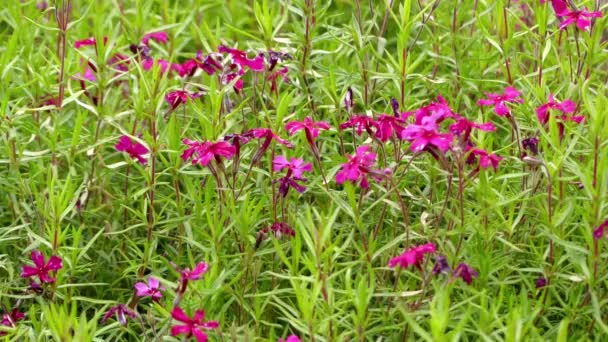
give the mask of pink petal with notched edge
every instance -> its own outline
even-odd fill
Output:
[[[22,271],[21,276],[22,278],[26,278],[34,276],[38,274],[38,268],[37,268],[30,266],[25,265],[23,266],[22,267]]]
[[[41,251],[35,250],[31,252],[31,259],[38,268],[43,268],[45,265],[45,260],[44,256]]]
[[[191,321],[191,320],[186,314],[180,307],[176,307],[172,310],[171,314],[172,318],[181,322],[188,323],[192,322]]]
[[[192,329],[192,333],[195,338],[196,338],[197,342],[205,342],[208,340],[208,336],[202,331],[198,329]]]
[[[50,271],[54,271],[58,270],[62,268],[62,259],[57,256],[54,256],[54,255],[50,257],[48,262],[46,266],[46,269]]]
[[[189,335],[191,331],[191,327],[188,325],[176,325],[171,328],[171,335],[174,336],[181,335],[181,334],[185,335]]]
[[[139,282],[135,284],[134,287],[136,290],[136,295],[140,297],[141,297],[149,295],[150,291],[150,288],[145,283]]]

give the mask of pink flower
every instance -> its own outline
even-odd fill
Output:
[[[204,321],[205,313],[203,310],[197,310],[194,316],[191,319],[180,307],[175,307],[171,313],[172,318],[180,322],[186,324],[180,325],[174,325],[171,330],[171,336],[185,335],[186,338],[195,337],[198,342],[203,342],[207,341],[208,337],[206,333],[202,330],[209,330],[218,328],[220,324],[216,321],[210,321],[206,322]]]
[[[127,322],[127,317],[135,318],[138,315],[125,304],[119,304],[114,306],[108,310],[102,319],[102,323],[106,321],[115,314],[117,319],[121,325],[126,326]]]
[[[421,264],[424,259],[424,254],[432,254],[436,252],[436,247],[434,243],[429,243],[422,245],[413,247],[405,251],[400,255],[389,260],[389,267],[394,268],[398,266],[402,268],[407,268],[411,266],[414,266],[421,270]]]
[[[160,32],[156,32],[145,34],[142,40],[142,44],[147,45],[150,39],[154,40],[159,43],[166,43],[168,40],[168,36],[167,32],[161,31]]]
[[[445,99],[440,95],[437,98],[437,102],[432,102],[428,105],[421,108],[414,112],[405,112],[401,114],[401,118],[405,119],[414,113],[415,120],[415,124],[420,125],[427,121],[429,117],[433,117],[432,121],[438,124],[446,119],[455,117],[456,115],[451,108]]]
[[[30,266],[26,265],[22,266],[21,278],[28,278],[36,276],[39,278],[42,283],[54,283],[57,279],[50,277],[49,272],[57,271],[62,268],[62,259],[59,257],[54,255],[49,258],[48,263],[45,262],[45,258],[43,254],[39,250],[34,250],[31,255],[31,259],[34,263],[35,266]]]
[[[388,141],[393,135],[393,131],[400,138],[402,131],[406,128],[402,125],[405,124],[405,120],[399,117],[385,114],[381,114],[376,121],[376,128],[377,126],[376,137],[383,142]]]
[[[567,26],[574,24],[580,29],[584,31],[588,30],[591,23],[590,18],[599,18],[603,15],[600,11],[594,12],[589,12],[584,9],[575,11],[565,10],[560,13],[558,13],[556,8],[556,15],[560,17],[567,17],[560,25],[559,29],[563,30],[567,28]]]
[[[172,263],[174,267],[180,274],[180,282],[176,291],[179,295],[183,295],[187,288],[189,281],[200,280],[207,271],[209,267],[206,262],[199,262],[192,271],[188,268],[181,269]]]
[[[454,118],[457,121],[451,125],[450,125],[449,129],[452,134],[457,135],[462,135],[465,142],[469,140],[470,134],[473,129],[478,129],[482,131],[488,132],[495,131],[496,127],[491,122],[485,123],[477,123],[469,120],[464,117],[456,115]]]
[[[601,238],[606,236],[606,228],[608,228],[608,219],[607,219],[594,230],[593,233],[594,238],[599,240]]]
[[[291,335],[286,338],[287,339],[279,338],[277,342],[301,342],[300,338],[297,336],[295,335]]]
[[[520,98],[521,94],[519,91],[514,88],[509,86],[505,88],[504,94],[486,93],[487,99],[482,99],[478,101],[478,105],[483,106],[494,106],[494,111],[497,115],[502,116],[510,116],[510,111],[506,104],[509,103],[523,103],[523,99]]]
[[[0,324],[7,327],[13,328],[15,327],[17,322],[24,319],[25,318],[25,314],[21,312],[16,308],[17,307],[13,308],[11,312],[2,314],[2,319],[0,323]],[[7,334],[6,332],[2,331],[0,331],[0,336],[3,336]]]
[[[169,68],[169,64],[166,60],[160,59],[147,58],[143,60],[142,65],[143,69],[146,71],[150,70],[154,67],[154,63],[160,66],[161,74],[164,74],[167,70]]]
[[[194,99],[198,98],[203,95],[200,93],[192,93],[187,91],[181,90],[175,90],[177,91],[169,92],[165,97],[165,101],[170,105],[172,110],[173,110],[183,103],[187,103],[189,99]]]
[[[307,117],[302,121],[293,121],[286,124],[285,127],[286,130],[290,136],[301,130],[304,130],[307,138],[311,144],[314,139],[318,137],[320,129],[324,130],[328,130],[330,127],[327,122],[323,121],[314,122],[311,117]]]
[[[549,120],[548,114],[549,110],[556,110],[560,111],[565,114],[569,114],[573,113],[576,109],[576,103],[570,100],[564,100],[563,102],[559,102],[555,100],[552,94],[550,94],[548,102],[540,106],[536,109],[536,113],[539,120],[543,125],[547,124]]]
[[[196,70],[199,66],[199,62],[195,59],[190,59],[180,64],[174,64],[172,65],[173,69],[177,71],[180,77],[182,77],[189,76],[189,77],[193,76]]]
[[[288,141],[282,138],[276,134],[270,129],[266,128],[255,128],[250,130],[246,134],[247,136],[258,139],[263,139],[262,145],[261,145],[256,153],[253,158],[253,164],[257,164],[257,162],[261,159],[262,155],[266,152],[270,145],[273,139],[281,144],[289,148],[293,148],[293,145]]]
[[[284,83],[289,83],[289,79],[287,75],[289,70],[290,69],[286,66],[276,71],[275,71],[271,73],[267,76],[267,80],[272,82],[271,83],[270,91],[276,91],[278,87],[277,82],[279,78],[283,80]]]
[[[143,282],[139,282],[134,285],[136,292],[137,297],[151,297],[154,301],[158,301],[162,296],[162,291],[167,290],[162,286],[161,286],[158,280],[153,277],[149,277],[147,284]]]
[[[411,142],[410,149],[414,152],[421,152],[426,148],[432,146],[438,148],[441,152],[445,153],[449,148],[453,139],[453,135],[449,133],[440,133],[437,124],[433,121],[433,117],[426,117],[422,122],[422,124],[409,124],[401,133],[401,139],[407,140]]]
[[[289,162],[285,156],[279,155],[274,158],[273,163],[273,169],[276,173],[284,169],[287,169],[287,175],[290,176],[301,177],[303,174],[303,172],[312,172],[312,167],[311,163],[304,163],[302,158],[292,158]]]
[[[369,152],[370,146],[365,145],[358,147],[354,156],[347,155],[349,162],[342,164],[340,171],[336,175],[336,180],[337,184],[341,184],[348,180],[348,181],[355,182],[360,181],[361,188],[367,188],[369,185],[367,175],[370,174],[377,176],[377,171],[371,170],[376,161],[376,154],[372,152]]]
[[[202,52],[198,51],[196,58],[199,64],[199,67],[205,71],[209,75],[213,75],[215,72],[223,70],[223,65],[219,62],[223,59],[221,55],[211,54],[206,55],[204,58]]]
[[[192,165],[199,164],[202,166],[206,166],[214,159],[220,163],[222,157],[229,159],[235,154],[236,150],[230,143],[224,141],[216,142],[201,142],[188,139],[183,139],[183,143],[189,147],[182,153],[181,158],[185,161],[192,159]]]
[[[363,131],[363,130],[367,131],[369,135],[373,135],[372,129],[378,127],[377,122],[372,118],[368,116],[364,115],[357,115],[353,116],[346,122],[341,124],[340,127],[342,129],[353,127],[356,129],[357,135],[361,136]]]
[[[75,41],[74,46],[77,49],[79,49],[84,46],[96,46],[97,43],[95,38],[93,37],[89,38],[88,38],[81,40],[79,40]],[[108,38],[104,36],[103,41],[104,39],[104,46],[107,42]]]
[[[462,278],[466,283],[470,285],[472,283],[473,279],[474,278],[478,276],[478,274],[475,270],[465,263],[461,263],[455,268],[454,272],[454,276]]]
[[[134,141],[129,137],[125,135],[122,135],[115,147],[117,151],[126,152],[133,158],[137,159],[140,164],[144,165],[147,163],[147,159],[143,155],[147,154],[149,151],[144,145],[138,142]]]
[[[552,6],[557,15],[567,12],[568,8],[566,0],[551,0]],[[543,4],[547,1],[545,0],[540,0],[540,3]]]
[[[252,59],[248,59],[246,52],[239,50],[220,45],[218,49],[219,53],[226,53],[231,54],[233,62],[242,68],[246,67],[254,71],[264,71],[265,68],[264,63],[264,55],[260,54]]]
[[[259,248],[260,244],[266,239],[268,233],[272,233],[275,238],[279,239],[283,236],[295,236],[295,232],[288,223],[280,222],[274,222],[270,227],[266,227],[260,230],[257,235],[255,249]]]
[[[474,148],[470,148],[469,152],[474,161],[475,155],[479,157],[479,165],[482,169],[488,169],[491,165],[496,172],[499,164],[504,158],[497,155],[493,153],[489,154],[486,150]],[[473,161],[467,159],[467,162],[472,163]]]

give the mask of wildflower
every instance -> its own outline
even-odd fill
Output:
[[[286,124],[285,127],[286,130],[290,136],[301,130],[305,131],[306,138],[309,144],[313,146],[314,139],[318,137],[320,129],[324,130],[328,130],[330,127],[327,122],[323,121],[314,122],[311,117],[307,117],[302,121],[293,121]]]
[[[538,148],[539,140],[538,138],[533,136],[522,140],[522,147],[526,150],[530,151],[533,155],[537,155],[539,151]],[[526,155],[525,151],[524,153],[524,157]]]
[[[162,286],[161,286],[158,280],[153,277],[149,277],[147,284],[143,282],[139,282],[134,285],[136,292],[137,297],[151,297],[154,301],[158,301],[162,296],[162,291],[167,290]]]
[[[564,114],[570,114],[574,112],[576,108],[576,103],[570,100],[564,100],[563,102],[559,102],[555,100],[552,94],[550,94],[548,102],[540,106],[536,109],[536,113],[539,121],[544,125],[550,120],[548,114],[549,110],[556,110],[560,111]]]
[[[14,328],[15,327],[17,322],[24,319],[25,318],[25,314],[19,311],[18,308],[13,308],[11,312],[2,314],[2,319],[0,325],[2,325],[7,327]],[[0,336],[2,336],[6,335],[6,332],[0,331]]]
[[[160,32],[156,32],[145,34],[142,40],[142,44],[147,45],[148,45],[150,39],[154,40],[159,43],[166,43],[168,40],[168,36],[167,32],[161,31]]]
[[[431,254],[436,252],[436,247],[434,243],[429,243],[422,245],[413,247],[405,251],[400,255],[389,260],[389,267],[394,268],[398,266],[402,268],[407,268],[410,266],[414,266],[421,270],[421,264],[424,258],[424,254]]]
[[[566,19],[560,24],[559,29],[562,30],[566,29],[570,25],[575,24],[578,28],[584,31],[588,30],[591,23],[590,18],[599,18],[603,15],[600,11],[590,12],[585,9],[580,10],[572,11],[565,9],[560,12],[556,9],[556,15],[559,17],[566,17]]]
[[[340,171],[336,175],[336,180],[337,184],[341,184],[348,180],[354,182],[360,181],[361,188],[365,188],[369,187],[367,176],[369,174],[375,175],[377,173],[372,168],[376,161],[376,154],[369,151],[370,147],[365,145],[358,147],[354,156],[347,155],[349,162],[342,164]]]
[[[466,283],[470,285],[472,282],[473,278],[477,278],[478,274],[475,270],[465,263],[460,263],[456,268],[454,271],[454,276],[462,278]]]
[[[406,128],[402,125],[406,122],[398,116],[393,116],[385,114],[381,114],[376,121],[376,128],[377,126],[376,137],[383,142],[388,141],[393,135],[393,130],[397,136],[401,136],[402,131]]]
[[[176,290],[180,299],[180,301],[187,288],[189,281],[200,280],[207,271],[209,267],[206,262],[200,262],[191,270],[188,268],[181,269],[174,264],[172,264],[175,269],[180,273],[180,277],[179,284]]]
[[[283,236],[295,236],[295,232],[288,223],[282,222],[274,222],[271,226],[263,228],[259,231],[256,239],[256,243],[255,248],[257,249],[265,238],[266,238],[267,234],[271,233],[275,238],[279,239]]]
[[[31,260],[33,261],[35,266],[30,266],[26,265],[22,266],[21,278],[28,278],[36,276],[39,278],[42,283],[54,283],[57,279],[50,277],[49,272],[57,271],[62,268],[62,259],[59,257],[54,255],[49,258],[48,263],[45,262],[45,258],[43,254],[37,250],[33,250],[31,256]]]
[[[373,136],[372,128],[377,128],[378,126],[377,122],[372,118],[368,116],[364,115],[357,115],[353,116],[346,122],[341,124],[339,128],[343,129],[352,127],[356,129],[357,135],[361,136],[364,129],[371,136]]]
[[[456,115],[451,108],[445,99],[440,95],[437,97],[437,101],[432,102],[428,105],[421,108],[414,112],[406,112],[402,113],[402,118],[404,119],[408,117],[413,113],[415,118],[414,122],[418,125],[421,125],[430,120],[438,124],[446,119],[455,117]]]
[[[285,83],[289,83],[289,79],[287,76],[289,70],[290,69],[286,66],[277,71],[271,73],[267,76],[267,80],[272,82],[271,83],[270,91],[276,91],[278,88],[277,81],[280,77]]]
[[[287,339],[279,338],[277,342],[301,342],[300,338],[297,336],[295,335],[291,335],[286,338]]]
[[[281,155],[275,157],[273,161],[273,171],[277,172],[287,168],[287,175],[290,176],[301,177],[304,172],[312,172],[312,165],[309,163],[304,163],[303,158],[291,158],[291,161],[288,161],[286,157]]]
[[[255,58],[251,59],[248,58],[246,52],[237,49],[229,48],[221,44],[217,50],[221,53],[226,53],[230,54],[234,63],[238,65],[242,69],[246,67],[254,71],[264,71],[264,58],[263,54],[257,55]]]
[[[453,135],[449,133],[440,133],[436,122],[433,122],[434,117],[428,117],[422,120],[422,124],[409,124],[401,133],[401,139],[407,140],[411,142],[410,149],[414,152],[422,152],[425,148],[433,146],[439,149],[441,152],[445,153],[449,148],[453,139]]]
[[[183,139],[182,142],[189,147],[182,153],[181,158],[185,161],[192,159],[192,165],[199,164],[202,166],[206,166],[214,159],[220,163],[222,157],[229,159],[236,153],[235,147],[224,141],[214,142],[201,142],[188,139]]]
[[[399,105],[398,101],[394,98],[391,98],[390,102],[393,110],[394,116],[399,117],[401,117],[401,113],[399,110]]]
[[[165,101],[170,105],[172,110],[173,110],[183,103],[187,103],[188,99],[195,99],[200,97],[203,93],[192,93],[187,91],[181,90],[177,90],[169,93],[165,97]]]
[[[125,304],[117,304],[109,309],[103,317],[102,319],[102,323],[106,321],[111,317],[115,315],[118,321],[121,325],[126,326],[128,317],[134,318],[138,315]]]
[[[147,159],[143,155],[147,154],[149,151],[144,145],[138,142],[134,141],[127,135],[122,135],[115,147],[117,151],[126,152],[133,158],[137,159],[140,164],[144,165],[147,163]]]
[[[540,277],[536,280],[535,285],[537,289],[538,289],[542,288],[546,286],[548,282],[546,278],[542,277]]]
[[[143,60],[142,65],[143,69],[146,71],[151,70],[154,66],[155,64],[160,66],[161,75],[165,73],[169,67],[169,63],[165,60],[161,59],[147,58]]]
[[[478,129],[482,131],[488,132],[492,132],[496,130],[496,128],[492,122],[484,123],[477,123],[469,120],[464,117],[457,115],[453,118],[457,121],[449,127],[450,132],[455,135],[462,135],[463,139],[465,142],[469,140],[470,134],[473,129]]]
[[[499,164],[504,158],[493,153],[488,153],[486,150],[474,148],[471,148],[467,151],[471,154],[469,155],[471,159],[466,161],[470,163],[474,162],[476,156],[480,157],[479,158],[479,167],[486,169],[492,166],[496,172]]]
[[[293,145],[288,141],[282,138],[276,134],[270,129],[266,128],[255,128],[248,131],[245,135],[258,139],[263,139],[262,145],[259,148],[253,158],[252,166],[253,165],[257,164],[263,155],[267,151],[273,139],[281,144],[289,148],[293,148]]]
[[[204,70],[208,75],[212,75],[216,72],[222,70],[222,64],[220,63],[221,59],[221,55],[208,54],[204,58],[202,52],[198,51],[196,57],[196,59],[200,68]]]
[[[209,330],[218,328],[220,324],[216,321],[204,321],[205,313],[203,310],[197,310],[193,317],[191,318],[179,307],[175,307],[171,313],[172,318],[180,322],[186,324],[180,325],[174,325],[171,330],[171,336],[185,335],[186,338],[194,337],[199,342],[203,342],[207,341],[208,337],[206,333],[202,330]]]
[[[448,263],[447,257],[443,255],[437,255],[435,258],[435,264],[433,268],[432,273],[436,275],[439,274],[446,274],[451,272],[451,269]]]
[[[293,59],[293,58],[290,54],[281,52],[277,52],[271,50],[267,52],[266,59],[268,63],[268,71],[273,71],[276,66],[279,62],[280,61],[285,61]]]
[[[80,49],[81,47],[88,46],[96,46],[97,42],[96,43],[96,38],[92,37],[91,38],[87,38],[82,40],[78,40],[74,43],[74,47],[77,49]],[[108,43],[107,42],[108,38],[104,36],[103,41],[104,41],[104,45]]]
[[[505,88],[504,94],[486,93],[487,99],[482,99],[478,101],[478,105],[483,106],[494,106],[494,111],[497,115],[502,116],[510,116],[510,111],[506,104],[509,103],[523,103],[523,99],[519,97],[522,95],[518,90],[510,86]]]
[[[235,160],[238,162],[240,155],[240,147],[246,144],[250,141],[250,137],[245,134],[232,133],[234,134],[229,134],[225,136],[224,136],[223,140],[226,141],[231,141],[232,146],[234,146],[235,150]]]
[[[595,239],[599,239],[606,236],[606,228],[608,228],[608,219],[601,224],[593,231],[593,235]]]

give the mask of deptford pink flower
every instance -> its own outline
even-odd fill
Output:
[[[242,68],[246,67],[252,70],[257,72],[264,71],[265,68],[264,63],[264,55],[260,54],[252,59],[248,59],[246,52],[240,50],[227,47],[221,44],[217,50],[221,53],[227,53],[231,55],[234,63],[238,65]]]
[[[165,101],[170,105],[172,110],[178,107],[180,104],[187,103],[189,99],[194,99],[198,98],[203,95],[200,93],[194,93],[182,90],[177,90],[169,93],[165,97]]]
[[[74,46],[76,49],[80,49],[81,47],[88,46],[96,46],[97,43],[95,38],[93,37],[89,38],[88,38],[81,40],[79,40],[75,41]],[[104,41],[104,45],[108,43],[107,42],[108,38],[104,36],[103,41]]]
[[[548,282],[546,278],[542,277],[540,277],[536,280],[535,285],[537,289],[538,289],[542,288],[546,286]]]
[[[466,283],[470,285],[472,283],[473,279],[473,278],[477,278],[478,274],[475,270],[465,263],[460,263],[456,268],[454,271],[454,276],[462,278]]]
[[[341,184],[348,180],[355,183],[359,181],[362,188],[368,188],[369,185],[367,176],[370,174],[377,177],[377,171],[371,170],[376,161],[376,154],[370,151],[370,146],[365,145],[358,147],[354,156],[347,155],[349,162],[342,164],[340,171],[336,175],[336,180],[337,184]]]
[[[261,145],[256,153],[253,158],[253,165],[257,164],[257,162],[261,159],[262,155],[266,152],[270,145],[273,139],[281,144],[289,148],[293,148],[293,145],[288,141],[282,138],[276,134],[270,129],[266,128],[255,128],[250,130],[245,134],[253,138],[259,139],[263,139],[262,145]]]
[[[232,145],[225,141],[213,142],[201,142],[188,139],[183,139],[182,142],[189,147],[182,153],[181,158],[185,161],[192,159],[192,165],[199,164],[202,166],[206,166],[214,159],[220,163],[222,157],[229,159],[235,154],[236,150]]]
[[[479,167],[486,169],[492,166],[495,172],[497,171],[499,164],[504,158],[493,153],[488,153],[486,150],[474,148],[472,148],[467,151],[471,156],[475,157],[479,157]],[[470,159],[467,161],[471,163]]]
[[[290,136],[303,129],[305,132],[308,143],[312,145],[314,141],[314,139],[318,137],[320,129],[324,130],[328,130],[330,127],[327,122],[323,121],[314,122],[311,117],[307,117],[302,121],[293,121],[286,124],[285,127],[286,130]]]
[[[288,223],[282,222],[274,222],[271,226],[263,228],[259,231],[256,239],[256,243],[255,248],[257,249],[265,238],[266,238],[267,234],[271,233],[275,238],[279,239],[283,236],[295,236],[295,232]]]
[[[559,14],[567,12],[568,8],[566,0],[551,0],[552,6],[557,15],[558,14]],[[541,5],[542,4],[546,3],[546,0],[540,0]]]
[[[422,245],[413,247],[405,251],[400,255],[389,260],[389,267],[394,268],[398,266],[402,268],[407,268],[411,266],[421,269],[421,265],[425,254],[432,254],[436,252],[436,247],[434,243],[429,243]]]
[[[140,164],[144,165],[147,163],[147,159],[143,156],[150,151],[144,145],[136,141],[133,141],[129,136],[124,135],[120,137],[119,142],[115,146],[116,150],[121,152],[125,152],[129,154],[132,158],[137,159]]]
[[[564,10],[560,13],[558,13],[556,8],[556,15],[559,17],[567,17],[560,25],[559,29],[562,30],[566,29],[570,25],[575,24],[578,28],[584,31],[588,30],[591,23],[590,18],[599,18],[603,15],[600,11],[592,12],[587,11],[586,9],[573,11],[568,10]]]
[[[175,300],[178,302],[186,291],[189,281],[200,280],[207,271],[209,267],[206,262],[201,262],[196,265],[194,269],[190,270],[190,268],[186,268],[182,269],[175,264],[171,263],[176,270],[180,273],[180,277],[178,286],[176,290],[179,300]]]
[[[445,153],[449,148],[453,139],[453,135],[449,133],[440,133],[437,124],[433,121],[432,117],[428,117],[424,120],[422,120],[422,124],[409,124],[401,133],[401,139],[407,140],[411,142],[410,149],[414,152],[420,152],[429,146],[433,146],[437,148],[442,152]]]
[[[357,135],[361,136],[364,129],[371,137],[374,134],[372,130],[378,127],[377,122],[371,117],[364,115],[354,115],[347,121],[341,124],[340,127],[342,129],[354,127],[357,133]]]
[[[199,63],[199,67],[205,71],[208,75],[212,75],[216,72],[221,71],[223,67],[220,61],[222,60],[222,56],[220,55],[209,54],[203,58],[203,54],[199,51],[197,54],[196,59]]]
[[[287,339],[279,338],[277,342],[301,342],[300,338],[297,336],[295,335],[291,335],[286,338]]]
[[[31,256],[31,260],[33,261],[35,266],[30,266],[26,265],[22,266],[21,278],[28,278],[36,276],[39,278],[42,283],[54,283],[56,280],[56,278],[52,278],[48,273],[57,271],[63,267],[61,258],[54,255],[50,257],[47,263],[43,254],[37,250],[33,250]]]
[[[17,322],[24,319],[25,318],[25,314],[19,311],[18,308],[13,308],[11,312],[2,314],[2,320],[0,323],[2,325],[13,328],[15,327]],[[0,336],[2,336],[6,334],[5,332],[0,332]]]
[[[216,321],[204,321],[205,313],[203,310],[197,310],[191,319],[180,307],[175,307],[171,313],[172,318],[183,324],[174,325],[171,330],[171,336],[185,335],[186,338],[194,337],[199,342],[207,342],[208,337],[204,330],[211,330],[219,327],[219,323]]]
[[[377,128],[376,133],[376,137],[383,142],[387,141],[393,136],[393,132],[395,132],[396,136],[400,137],[402,132],[406,128],[402,125],[406,122],[398,116],[393,116],[385,114],[381,114],[376,120],[376,126]]]
[[[502,116],[510,116],[510,111],[508,107],[507,108],[507,103],[523,103],[523,99],[519,97],[522,95],[518,90],[512,87],[508,86],[505,90],[503,94],[489,93],[485,93],[488,99],[482,99],[478,101],[478,105],[483,106],[494,106],[494,111],[497,115]]]
[[[303,193],[307,188],[297,182],[302,181],[304,182],[308,180],[305,178],[293,176],[285,176],[275,181],[275,182],[279,182],[279,193],[282,197],[286,197],[290,188],[293,188],[300,193]]]
[[[143,282],[139,282],[134,285],[134,287],[136,290],[136,295],[139,297],[151,297],[154,301],[158,301],[162,296],[162,291],[166,290],[162,285],[161,287],[159,280],[153,277],[149,277],[147,284]]]
[[[399,109],[399,105],[398,101],[394,98],[391,98],[390,102],[393,110],[394,115],[397,117],[401,117],[401,113]]]
[[[401,118],[404,120],[413,114],[415,118],[414,124],[421,125],[425,122],[433,121],[434,123],[438,124],[446,119],[455,117],[456,115],[451,108],[445,99],[440,95],[439,95],[436,102],[431,102],[430,104],[412,112],[405,112],[401,113]]]
[[[561,112],[564,114],[569,114],[573,113],[576,109],[576,103],[570,100],[564,100],[563,102],[559,102],[555,100],[552,94],[550,94],[548,102],[540,106],[536,109],[536,113],[539,121],[544,125],[549,121],[549,116],[548,114],[549,110],[556,110]]]
[[[450,125],[449,129],[451,133],[455,135],[462,136],[465,142],[469,140],[470,134],[473,129],[478,129],[482,131],[488,132],[492,132],[496,130],[496,128],[492,122],[484,123],[477,123],[469,120],[461,116],[457,115],[453,118],[457,121],[451,125]]]
[[[279,155],[274,158],[273,162],[273,170],[276,172],[282,171],[283,169],[287,169],[287,175],[290,176],[301,177],[304,172],[312,172],[312,167],[311,163],[304,163],[303,158],[294,158],[293,156],[289,162],[285,156]]]
[[[128,317],[134,318],[138,315],[125,304],[117,304],[109,309],[103,317],[102,319],[102,323],[107,321],[111,317],[115,315],[118,321],[121,325],[126,326]]]
[[[226,72],[221,76],[221,80],[223,84],[227,85],[233,83],[233,87],[234,91],[238,94],[243,89],[244,83],[241,77],[245,74],[245,73],[244,69],[234,67],[232,72]]]
[[[173,69],[177,71],[180,77],[182,77],[189,76],[189,77],[193,76],[199,66],[199,62],[195,59],[190,59],[180,64],[174,64],[172,65]]]
[[[599,239],[603,237],[606,237],[606,228],[608,228],[608,219],[607,219],[594,230],[593,235],[595,239]]]
[[[436,275],[439,274],[447,274],[451,272],[451,269],[448,263],[447,257],[443,255],[437,255],[435,258],[435,263],[433,268],[432,273]]]
[[[146,34],[144,36],[142,40],[142,44],[147,45],[148,45],[150,39],[151,39],[159,43],[167,43],[168,39],[168,33],[163,31],[158,31],[160,32],[154,32]]]
[[[235,153],[236,159],[238,161],[240,154],[240,147],[246,144],[250,141],[250,136],[246,135],[248,134],[244,134],[232,133],[234,134],[229,134],[225,136],[224,136],[223,140],[226,141],[230,141],[233,147],[234,145],[235,149]]]

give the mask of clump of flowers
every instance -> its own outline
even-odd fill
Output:
[[[347,163],[342,164],[340,171],[336,175],[336,180],[337,184],[341,184],[348,180],[355,183],[359,182],[361,187],[365,189],[369,187],[368,176],[371,175],[377,178],[382,174],[372,168],[376,162],[376,153],[369,151],[371,147],[366,145],[358,147],[354,156],[347,155],[348,159],[349,159]]]
[[[464,280],[469,286],[472,282],[474,278],[478,277],[478,273],[471,267],[468,264],[464,263],[460,263],[455,269],[453,273],[454,277],[460,278]]]
[[[482,99],[478,101],[478,105],[483,106],[489,106],[494,107],[494,111],[497,115],[502,116],[510,116],[511,114],[507,104],[512,103],[523,103],[523,99],[521,97],[521,93],[516,89],[509,86],[505,88],[505,89],[503,94],[493,93],[485,93],[487,97],[486,99]]]

